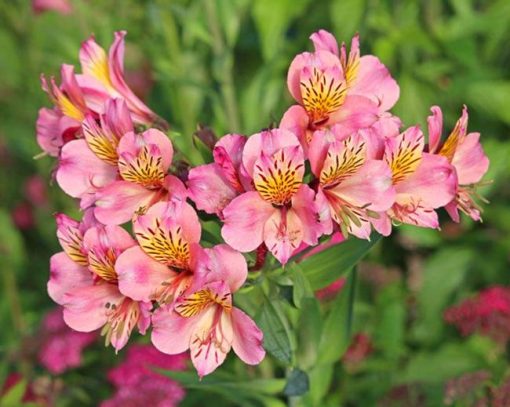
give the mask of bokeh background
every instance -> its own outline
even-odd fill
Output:
[[[123,350],[117,357],[98,340],[85,349],[78,366],[63,373],[52,373],[40,358],[43,339],[52,335],[41,321],[54,307],[46,292],[49,256],[58,250],[53,214],[56,210],[77,215],[75,204],[51,183],[53,160],[48,157],[33,158],[41,152],[35,141],[35,122],[39,107],[51,105],[40,87],[39,74],[58,75],[62,62],[76,64],[80,43],[91,34],[107,49],[116,30],[128,30],[126,68],[130,85],[159,114],[172,124],[175,144],[197,165],[203,157],[193,146],[193,134],[199,125],[208,126],[219,136],[232,131],[251,134],[278,121],[291,102],[286,86],[286,70],[295,54],[312,48],[307,36],[321,28],[331,30],[341,42],[360,32],[362,54],[375,53],[389,68],[401,86],[401,97],[393,111],[408,126],[417,123],[425,127],[430,105],[442,106],[446,128],[451,130],[465,103],[469,109],[469,130],[482,132],[482,143],[492,163],[485,179],[494,182],[479,189],[491,202],[485,209],[481,225],[464,219],[456,225],[443,216],[442,231],[400,227],[392,237],[379,242],[360,265],[353,321],[354,341],[320,389],[313,383],[312,394],[288,405],[402,406],[477,405],[510,406],[510,389],[507,344],[510,337],[510,286],[509,282],[510,218],[510,46],[510,1],[504,0],[100,0],[45,1],[69,5],[59,10],[35,10],[30,0],[0,1],[0,271],[2,286],[0,297],[0,385],[5,402],[15,406],[30,391],[32,403],[63,406],[97,405],[116,391],[108,372],[127,356]],[[235,400],[205,387],[189,390],[182,405],[236,405]],[[258,400],[256,405],[279,405]]]

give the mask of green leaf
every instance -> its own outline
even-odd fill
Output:
[[[484,82],[471,83],[467,89],[467,102],[474,107],[493,117],[501,120],[510,125],[510,109],[507,108],[510,104],[510,81],[484,81]]]
[[[297,329],[298,343],[296,354],[297,356],[298,365],[303,369],[307,370],[315,365],[317,359],[322,331],[323,325],[322,317],[319,303],[317,299],[313,297],[307,297],[302,301],[301,312],[298,321]]]
[[[259,33],[263,57],[266,61],[271,59],[281,51],[282,45],[285,38],[285,33],[294,19],[301,14],[311,0],[258,0],[253,3],[252,15]]]
[[[423,285],[418,295],[418,307],[420,315],[414,334],[416,339],[423,342],[433,342],[439,339],[442,330],[444,326],[441,317],[443,311],[454,291],[459,287],[470,264],[473,258],[473,252],[468,249],[448,248],[440,251],[430,257],[425,265]]]
[[[330,17],[333,25],[336,36],[341,43],[343,41],[350,45],[350,41],[352,37],[360,28],[361,22],[364,12],[366,9],[366,0],[343,0],[341,1],[332,1],[330,7],[331,13]]]
[[[22,403],[22,399],[26,391],[27,383],[25,380],[21,380],[13,386],[9,390],[0,400],[0,405],[3,407],[19,407]]]
[[[349,276],[348,282],[336,297],[325,321],[319,348],[319,354],[317,364],[327,364],[337,362],[347,349],[351,341],[351,334],[350,325],[352,321],[353,304],[354,298],[356,279],[356,275],[353,270]]]
[[[286,396],[290,397],[301,396],[309,391],[309,379],[307,373],[299,369],[293,369],[288,377],[288,380],[283,392]]]
[[[282,309],[283,303],[281,299],[270,299],[266,297],[256,318],[257,324],[264,334],[264,348],[276,358],[288,365],[292,363],[293,357],[292,341],[291,336],[292,335],[289,323]]]
[[[313,290],[317,290],[327,286],[335,281],[347,272],[362,259],[373,246],[381,239],[381,235],[373,234],[370,241],[352,238],[340,244],[329,248],[310,257],[299,263]]]
[[[298,264],[294,263],[289,266],[289,275],[292,281],[293,285],[293,302],[296,307],[300,308],[303,300],[309,298],[314,298],[314,293],[311,287],[310,283],[303,273],[302,268]]]

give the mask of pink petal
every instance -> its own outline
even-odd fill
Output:
[[[426,204],[417,200],[412,199],[407,202],[402,201],[395,204],[393,208],[389,211],[391,216],[401,222],[417,226],[438,229],[439,225],[438,217],[436,211],[429,207],[425,207]]]
[[[103,326],[107,321],[107,304],[120,304],[124,298],[115,285],[107,284],[101,284],[93,285],[76,289],[66,294],[64,298],[64,319],[68,326],[75,330],[82,332],[89,332],[97,329]]]
[[[98,158],[88,147],[85,140],[82,139],[78,140],[74,140],[64,145],[61,152],[61,156],[58,168],[56,174],[56,179],[60,187],[70,196],[78,198],[88,192],[92,192],[111,183],[116,178],[116,172],[115,168]]]
[[[156,129],[149,129],[142,133],[136,134],[133,132],[125,134],[120,141],[118,147],[119,156],[125,153],[129,153],[134,156],[137,156],[141,149],[146,146],[151,144],[156,146],[161,154],[163,167],[164,171],[167,171],[172,162],[173,154],[173,147],[169,138],[162,132]]]
[[[489,166],[489,160],[484,151],[479,141],[480,133],[469,133],[459,144],[455,152],[452,163],[456,170],[459,184],[462,185],[476,184],[480,181],[487,171]]]
[[[429,146],[428,151],[431,153],[435,153],[438,148],[440,143],[443,125],[443,117],[442,112],[439,106],[432,106],[431,109],[432,115],[427,118],[428,125],[429,139]]]
[[[140,185],[125,181],[116,181],[96,193],[96,207],[94,213],[98,220],[103,223],[109,225],[121,224],[131,220],[135,213],[140,207],[147,206],[153,199],[158,191],[152,191],[147,189]]]
[[[310,37],[314,45],[316,52],[321,51],[328,51],[334,55],[339,56],[339,51],[338,44],[335,38],[332,34],[325,30],[320,29],[318,32],[313,33]]]
[[[105,113],[102,117],[103,128],[104,126],[119,139],[127,133],[134,131],[134,125],[128,108],[126,103],[123,99],[118,98],[114,99],[108,99],[105,106]]]
[[[255,162],[258,160],[263,152],[268,156],[273,155],[276,151],[286,147],[300,146],[299,140],[298,140],[296,135],[287,130],[281,129],[272,129],[255,134],[248,138],[243,151],[243,164],[249,176],[253,178],[253,174]]]
[[[51,257],[50,262],[50,278],[47,285],[48,294],[57,304],[63,304],[64,300],[65,294],[76,289],[92,285],[93,281],[92,276],[86,267],[80,265],[74,262],[63,252],[59,252]]]
[[[248,270],[246,261],[242,254],[234,250],[226,244],[219,244],[210,249],[204,249],[207,255],[202,264],[198,264],[196,273],[206,272],[205,282],[220,281],[224,281],[229,284],[230,292],[235,293],[246,281]]]
[[[351,133],[363,128],[369,127],[375,123],[378,119],[379,107],[374,101],[364,96],[357,95],[348,93],[342,106],[336,111],[331,114],[327,123],[328,125],[341,124],[347,133]]]
[[[459,210],[457,204],[457,203],[454,199],[453,201],[449,203],[445,206],[445,210],[446,210],[448,214],[454,222],[459,223],[460,221],[460,217]],[[476,220],[478,219],[473,219]]]
[[[224,222],[221,233],[225,242],[235,249],[245,253],[254,250],[263,242],[264,230],[264,225],[271,215],[277,210],[272,207],[272,205],[263,200],[257,192],[253,191],[242,194],[237,197],[223,210]]]
[[[406,179],[396,185],[397,197],[396,199],[398,203],[404,203],[410,200],[420,201],[425,208],[436,208],[444,206],[452,200],[455,196],[457,188],[457,178],[454,168],[450,165],[445,157],[423,153],[422,160],[416,171]]]
[[[371,55],[367,55],[360,58],[359,65],[359,70],[353,85],[348,92],[352,95],[358,95],[370,98],[375,103],[379,106],[380,111],[384,112],[392,108],[398,100],[400,92],[397,82],[392,78],[388,69],[381,62],[377,57]]]
[[[134,114],[134,119],[138,122],[150,125],[158,119],[157,115],[144,104],[132,91],[127,84],[124,77],[124,38],[127,32],[123,31],[115,32],[115,37],[114,42],[109,50],[108,63],[110,80],[115,90],[123,96],[127,103],[130,109]]]
[[[61,113],[55,109],[41,108],[39,111],[36,125],[37,141],[42,150],[51,156],[57,157],[61,147],[64,143],[60,129],[60,119],[63,117]],[[78,127],[80,125],[76,122]]]
[[[182,317],[169,307],[164,307],[156,310],[153,315],[152,320],[153,328],[151,338],[153,345],[160,351],[167,354],[179,354],[189,349],[192,334],[198,319],[194,317],[186,318]]]
[[[115,267],[118,277],[118,283],[120,292],[136,301],[150,301],[155,298],[157,291],[162,288],[162,283],[172,279],[176,274],[166,266],[154,260],[150,257],[146,255],[140,247],[136,246],[123,252],[116,260]]]
[[[285,112],[280,122],[279,128],[288,130],[296,135],[300,142],[305,152],[307,152],[309,142],[312,138],[312,132],[313,131],[309,130],[310,120],[308,115],[305,109],[300,105],[293,105]]]
[[[393,205],[395,198],[395,191],[391,181],[392,174],[388,166],[385,162],[377,160],[368,160],[357,172],[334,187],[327,190],[332,194],[358,207],[364,207],[368,204],[368,209],[375,211],[385,211]]]
[[[291,209],[287,211],[280,209],[276,209],[271,216],[266,222],[264,228],[264,241],[269,251],[279,260],[282,265],[285,265],[294,252],[299,246],[303,240],[304,231],[303,230],[303,225],[297,214]]]
[[[307,185],[302,184],[299,189],[292,199],[292,210],[300,220],[302,224],[303,234],[303,242],[309,245],[316,245],[319,238],[327,228],[321,218],[318,206],[315,201],[315,192]]]
[[[254,321],[246,314],[235,306],[232,310],[232,322],[234,334],[232,345],[234,351],[244,363],[251,365],[255,365],[261,362],[265,356],[265,351],[262,346],[263,338],[263,333],[256,325]]]
[[[188,176],[188,187],[190,191],[190,197],[195,202],[197,209],[202,210],[210,214],[220,214],[225,207],[238,195],[237,191],[232,187],[230,182],[225,178],[222,169],[215,163],[203,165],[191,169]]]

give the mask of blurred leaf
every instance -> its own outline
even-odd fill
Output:
[[[433,342],[439,339],[439,335],[443,326],[442,314],[453,292],[459,287],[470,264],[473,258],[474,254],[471,250],[462,248],[446,248],[432,255],[424,265],[423,278],[423,285],[418,295],[418,302],[420,317],[414,330],[415,338],[422,342]]]
[[[309,388],[309,379],[307,373],[299,369],[293,369],[288,377],[287,382],[284,389],[284,394],[289,397],[300,396],[308,392]]]
[[[331,13],[330,17],[333,25],[336,36],[340,43],[344,42],[350,46],[350,41],[354,34],[360,30],[363,16],[366,9],[366,0],[342,0],[340,1],[334,1],[330,3],[330,9]]]
[[[256,318],[257,324],[264,334],[264,348],[279,360],[288,365],[292,362],[293,356],[291,333],[290,325],[282,309],[282,301],[278,299],[270,299],[266,297]]]
[[[293,302],[296,307],[300,308],[304,299],[314,298],[314,293],[308,280],[304,275],[302,270],[300,266],[295,263],[289,264],[289,275],[292,281],[293,287]]]
[[[7,391],[7,393],[0,398],[0,405],[3,407],[19,407],[22,403],[22,399],[24,395],[26,390],[27,384],[26,380],[21,380],[18,382]]]
[[[325,287],[332,283],[348,271],[361,260],[376,243],[381,239],[381,235],[377,234],[373,234],[370,241],[350,237],[347,241],[324,250],[306,259],[299,263],[310,283],[313,290],[317,290]]]
[[[317,358],[322,332],[323,324],[321,312],[319,303],[317,299],[313,297],[307,297],[302,301],[301,310],[297,326],[298,343],[297,354],[298,365],[307,370],[315,365]]]
[[[259,33],[263,57],[266,61],[270,60],[280,52],[286,32],[295,17],[300,15],[306,8],[310,0],[258,0],[253,3],[252,15]]]
[[[18,267],[23,263],[25,256],[22,238],[20,232],[16,229],[12,223],[10,215],[0,207],[0,260],[4,267],[9,267],[14,269]]]
[[[349,327],[352,316],[352,304],[356,278],[354,270],[349,275],[347,285],[338,293],[324,322],[324,326],[320,342],[318,359],[317,364],[327,364],[337,362],[347,349],[351,341],[351,334]]]
[[[510,124],[510,109],[507,108],[510,104],[510,81],[488,81],[484,82],[477,82],[469,84],[466,95],[467,99],[465,102],[490,116],[494,117],[503,121],[508,124]]]

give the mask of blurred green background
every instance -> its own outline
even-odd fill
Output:
[[[390,238],[379,243],[361,266],[354,312],[354,332],[364,332],[371,338],[373,351],[355,370],[341,366],[332,370],[321,388],[311,374],[312,391],[304,402],[308,405],[388,406],[443,405],[445,381],[479,369],[489,370],[495,386],[508,374],[508,351],[480,334],[465,338],[443,321],[444,309],[492,285],[508,285],[510,237],[510,139],[510,2],[506,0],[407,0],[138,0],[71,0],[73,12],[65,16],[51,11],[35,15],[29,0],[0,1],[0,270],[2,286],[0,297],[0,355],[3,377],[12,370],[43,374],[31,356],[32,340],[44,311],[52,305],[46,293],[49,256],[58,250],[52,213],[60,211],[76,215],[75,205],[50,180],[54,161],[47,157],[33,159],[40,151],[35,140],[35,124],[38,108],[50,105],[38,82],[40,73],[58,76],[62,62],[77,64],[79,44],[94,32],[97,41],[107,49],[116,30],[127,30],[126,68],[130,84],[180,135],[173,140],[195,165],[202,162],[202,156],[193,147],[193,135],[199,123],[209,126],[219,135],[234,131],[250,134],[277,122],[292,101],[286,87],[286,71],[295,54],[312,48],[307,36],[321,28],[332,31],[339,41],[349,42],[354,33],[360,32],[362,54],[374,53],[387,65],[401,86],[401,97],[393,111],[408,126],[417,123],[425,126],[430,106],[437,104],[443,108],[446,129],[451,130],[465,103],[470,110],[469,130],[482,132],[482,143],[492,163],[486,179],[495,181],[482,191],[491,201],[484,212],[482,225],[465,220],[458,226],[444,218],[442,232],[402,227]],[[113,360],[113,351],[98,348],[88,355],[80,373],[63,378],[66,384],[98,392],[79,400],[89,406],[110,392],[104,379],[105,359]],[[34,183],[43,197],[33,198]],[[218,406],[227,403],[219,397]]]

